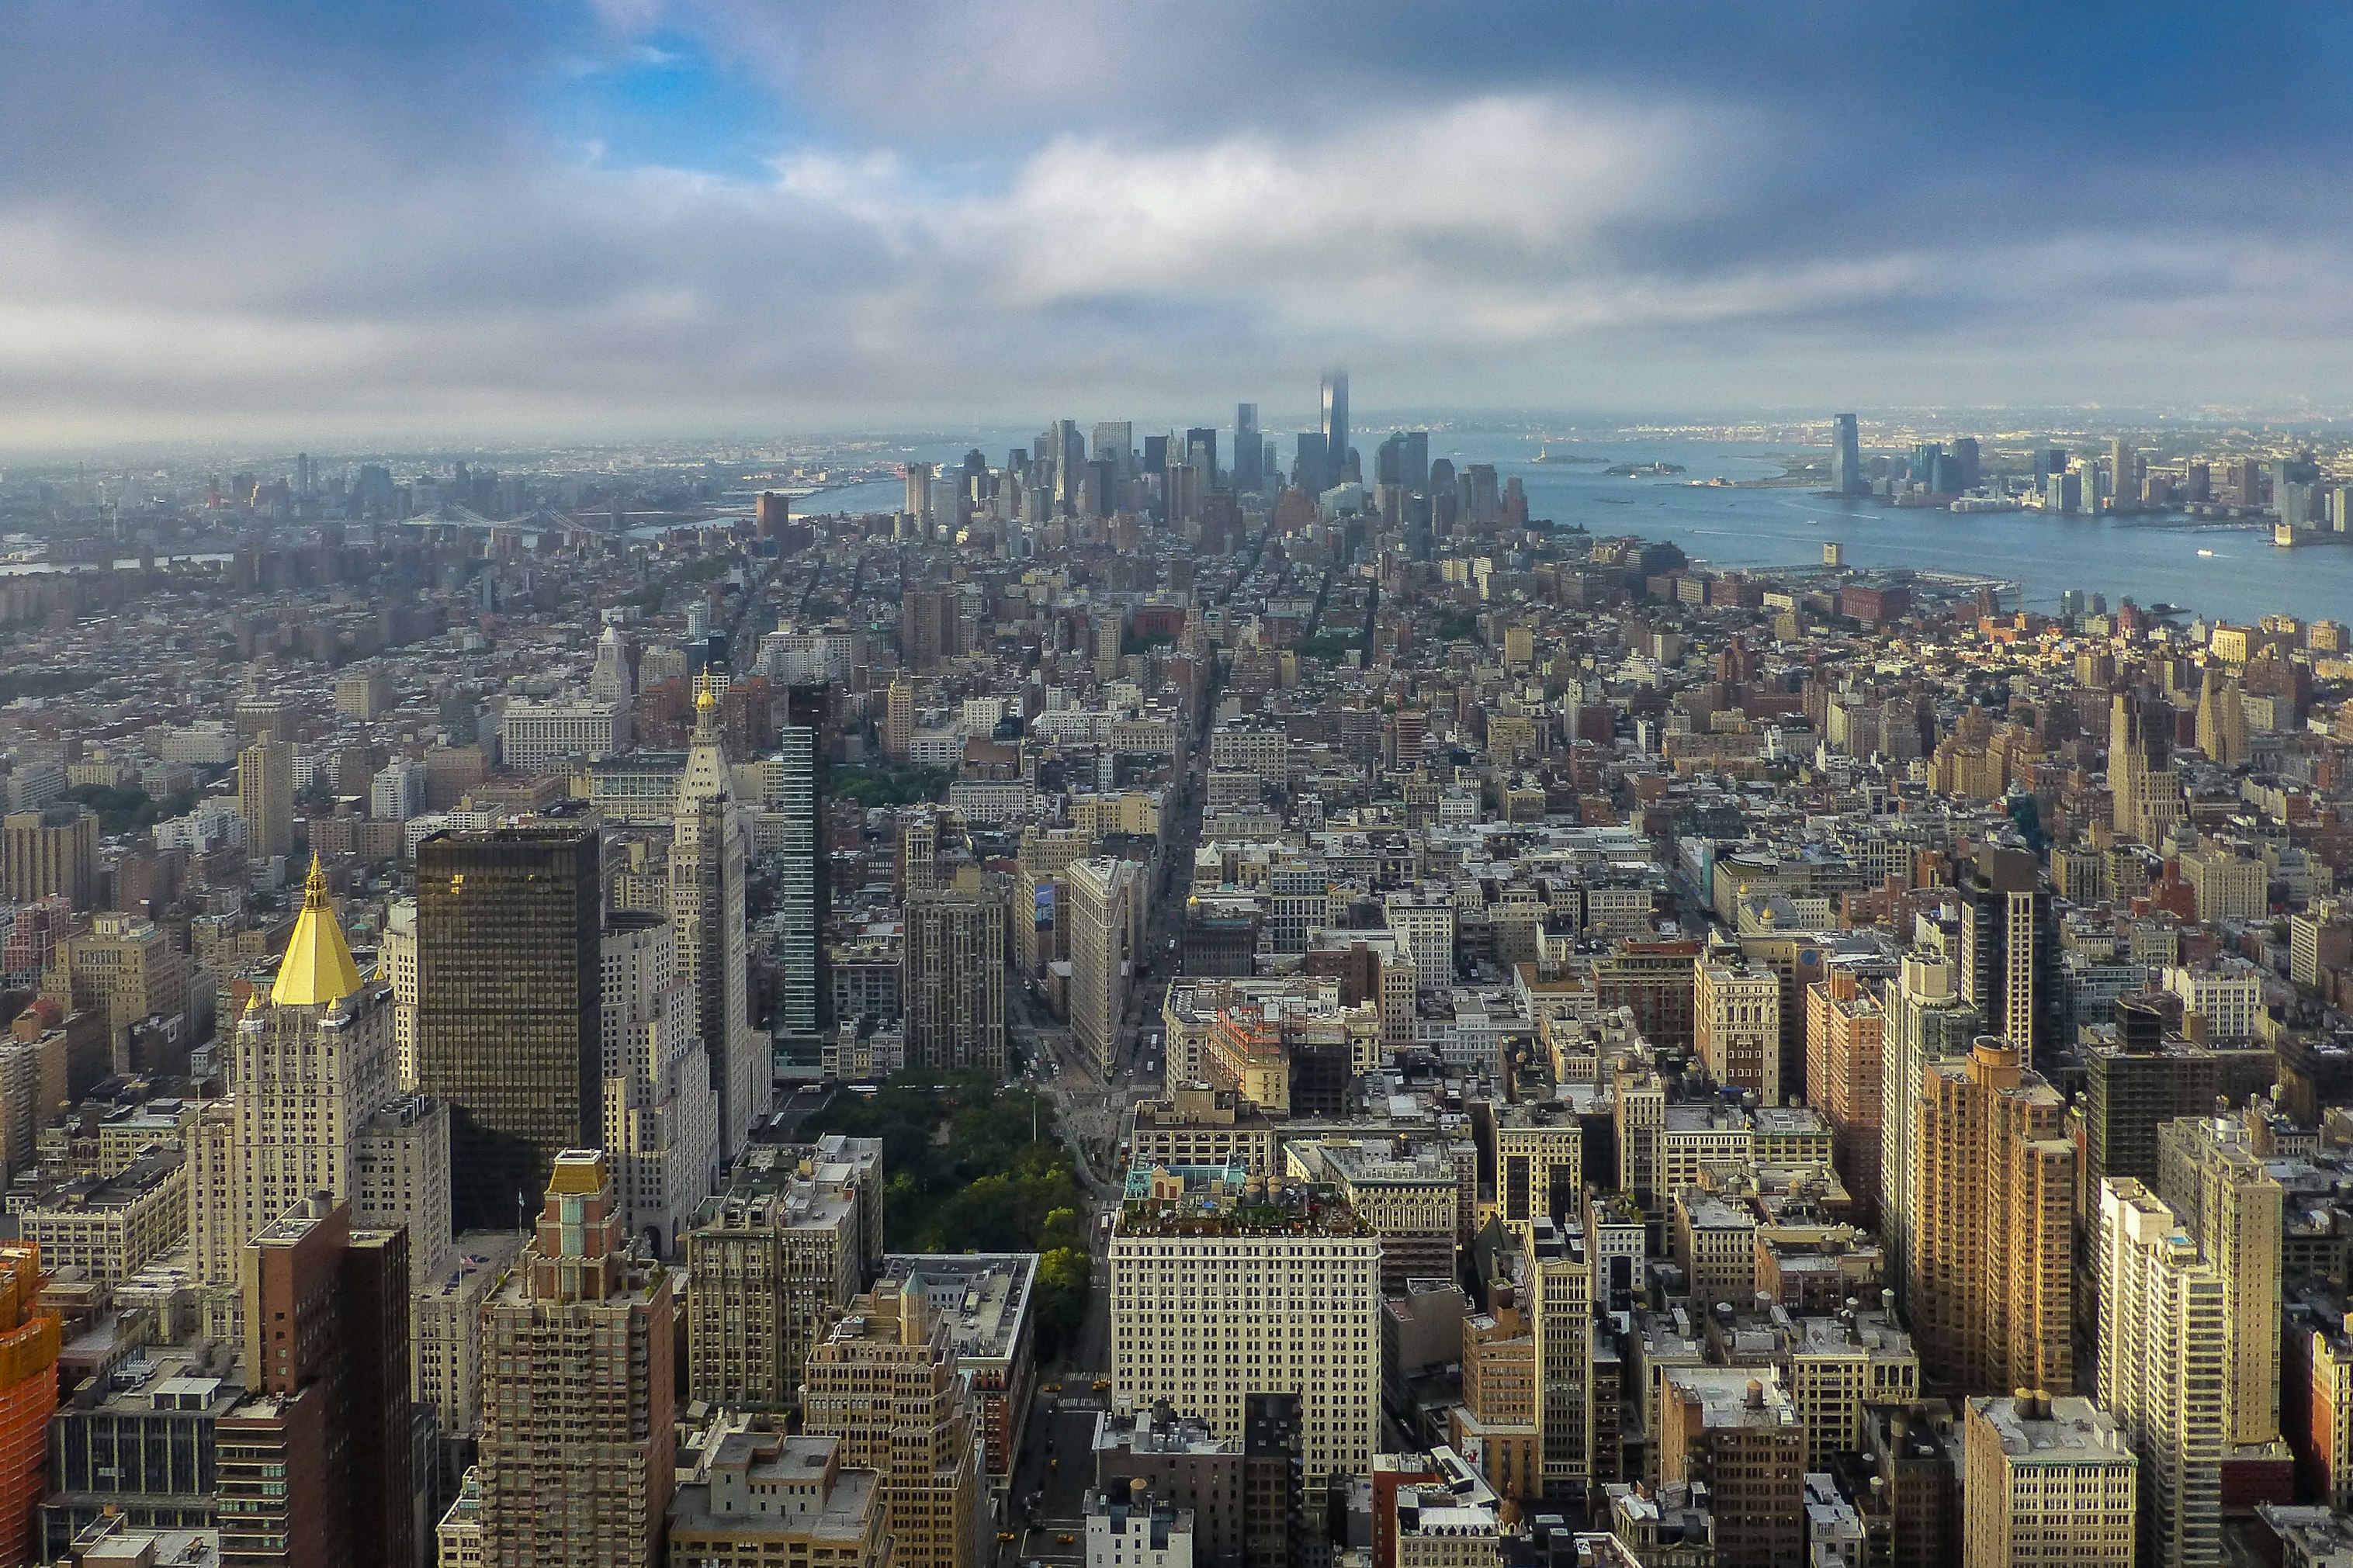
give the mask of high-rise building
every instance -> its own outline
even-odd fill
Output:
[[[830,1025],[829,986],[824,973],[824,924],[829,906],[828,859],[824,838],[825,794],[820,731],[811,724],[785,724],[779,734],[780,790],[776,808],[784,822],[775,911],[779,931],[775,953],[781,974],[773,1015],[777,1031],[812,1035]]]
[[[885,709],[881,735],[881,749],[885,762],[905,763],[911,758],[914,729],[913,689],[911,682],[902,678],[892,680],[885,693]]]
[[[1593,1482],[1596,1441],[1592,1357],[1593,1343],[1592,1273],[1578,1234],[1538,1218],[1520,1231],[1526,1311],[1535,1342],[1537,1453],[1542,1493],[1547,1500],[1582,1500]]]
[[[904,486],[903,512],[927,522],[934,517],[933,482],[935,466],[923,462],[908,462],[901,465]]]
[[[1117,1055],[1133,979],[1134,911],[1132,906],[1140,894],[1137,867],[1125,859],[1096,858],[1075,861],[1065,869],[1063,882],[1070,907],[1065,921],[1071,951],[1070,1019],[1078,1046],[1098,1062],[1108,1066]]]
[[[1981,479],[1981,460],[1979,442],[1974,437],[1959,437],[1951,443],[1951,455],[1956,465],[1958,488],[1963,490],[1975,490]]]
[[[168,932],[150,920],[127,914],[103,912],[95,917],[88,932],[66,938],[58,944],[55,962],[42,980],[41,994],[57,1001],[66,1013],[86,1012],[104,1018],[113,1060],[128,1060],[132,1027],[151,1016],[183,1016],[190,1010],[194,967],[189,954],[181,952]]]
[[[886,1279],[871,1294],[860,1297],[809,1356],[802,1394],[805,1429],[812,1435],[839,1438],[843,1463],[881,1471],[885,1500],[885,1531],[893,1542],[892,1568],[978,1568],[981,1551],[983,1446],[965,1399],[952,1325],[931,1310],[923,1293]]]
[[[1696,1052],[1712,1078],[1722,1086],[1749,1089],[1767,1106],[1781,1103],[1780,1049],[1780,981],[1775,972],[1761,965],[1704,957],[1694,964],[1694,1023]]]
[[[2249,761],[2250,751],[2242,686],[2236,678],[2226,676],[2218,668],[2210,666],[2202,681],[2196,714],[2196,745],[2214,763],[2233,767]]]
[[[293,840],[292,747],[284,742],[265,739],[256,741],[237,754],[238,811],[246,823],[248,854],[254,858],[279,858],[292,853]]]
[[[1055,499],[1059,509],[1066,514],[1076,509],[1084,479],[1086,464],[1086,447],[1074,419],[1056,420],[1053,430],[1051,447],[1055,464]]]
[[[1979,1037],[1966,1061],[1944,1060],[1927,1065],[1915,1129],[1910,1223],[1910,1307],[1923,1372],[1942,1385],[1963,1389],[2071,1387],[2072,1226],[2076,1154],[2064,1134],[2065,1100],[2043,1079],[2022,1067],[2022,1053],[2002,1038]]]
[[[1292,479],[1294,485],[1314,494],[1329,488],[1329,465],[1324,434],[1319,430],[1298,433],[1295,437],[1295,453]]]
[[[629,648],[617,626],[607,624],[600,634],[589,683],[589,695],[597,700],[610,702],[628,701],[634,694],[634,679],[629,658]]]
[[[667,919],[645,910],[616,910],[602,936],[600,1010],[603,1135],[628,1232],[656,1257],[670,1257],[719,1170],[717,1095],[710,1080],[710,1057],[699,1047],[698,1016],[691,987],[677,967],[675,930]]]
[[[1219,470],[1218,449],[1218,431],[1213,427],[1191,427],[1186,432],[1184,452],[1187,460],[1202,470],[1201,485],[1205,491],[1215,487]]]
[[[47,1490],[45,1449],[46,1431],[58,1402],[58,1363],[61,1343],[60,1323],[54,1312],[36,1310],[45,1279],[37,1246],[0,1244],[0,1561],[21,1563],[29,1560],[37,1509]]]
[[[2112,801],[2112,821],[2116,833],[2152,846],[2161,845],[2182,810],[2179,785],[2168,761],[2171,721],[2153,719],[2134,694],[2119,692],[2113,698],[2107,774]]]
[[[2019,1396],[1969,1398],[1965,1403],[1962,1559],[1967,1568],[2133,1568],[2138,1545],[2138,1462],[2115,1421],[2087,1399],[2031,1390]]]
[[[2275,1058],[2269,1046],[2218,1047],[2193,1042],[2171,1032],[2160,1005],[2147,996],[2127,995],[2114,1005],[2117,1038],[2092,1043],[2083,1048],[2084,1089],[2080,1109],[2088,1191],[2111,1175],[2156,1182],[2160,1175],[2160,1129],[2175,1119],[2210,1114],[2219,1100],[2238,1103],[2272,1084]]]
[[[659,1560],[664,1518],[673,1482],[675,1374],[671,1277],[629,1250],[607,1159],[600,1151],[574,1149],[554,1156],[536,1232],[516,1269],[483,1307],[482,1431],[480,1454],[484,1562],[584,1568],[649,1568]]]
[[[555,1154],[601,1134],[603,1121],[601,1000],[601,851],[598,833],[575,827],[518,826],[430,835],[417,846],[417,1078],[419,1089],[448,1103],[452,1111],[453,1208],[460,1229],[512,1229],[533,1191],[543,1191]]]
[[[416,1555],[410,1392],[410,1267],[405,1229],[353,1229],[350,1207],[320,1192],[261,1228],[242,1250],[246,1372],[258,1395],[216,1422],[223,1562],[322,1568],[348,1564],[408,1568]]]
[[[1868,485],[1861,468],[1857,417],[1852,414],[1840,414],[1834,417],[1831,490],[1841,497],[1863,494]]]
[[[1660,1374],[1660,1479],[1668,1485],[1707,1482],[1715,1526],[1713,1562],[1724,1568],[1773,1568],[1802,1560],[1808,1428],[1774,1368],[1762,1367],[1671,1366]]]
[[[2205,1115],[2171,1121],[2160,1129],[2158,1192],[2221,1279],[2224,1312],[2226,1441],[2239,1447],[2274,1443],[2281,1436],[2283,1188],[2240,1119]]]
[[[913,895],[905,906],[904,938],[901,966],[906,1058],[909,1066],[978,1069],[1000,1077],[1008,1070],[1008,1043],[1005,1005],[1005,913],[1002,900],[974,890],[954,889]]]
[[[748,1142],[752,1129],[769,1109],[773,1082],[773,1051],[766,1036],[752,1026],[749,1016],[748,939],[744,910],[745,837],[742,809],[731,795],[731,771],[722,741],[719,698],[706,679],[697,693],[695,726],[678,794],[670,860],[669,910],[677,934],[679,968],[694,991],[701,1035],[718,1099],[720,1157],[730,1159]]]
[[[2139,461],[2133,446],[2125,437],[2116,437],[2110,442],[2110,466],[2113,478],[2113,510],[2122,512],[2136,510],[2140,489]]]
[[[1379,1237],[1331,1189],[1252,1178],[1245,1166],[1140,1168],[1131,1171],[1109,1247],[1113,1402],[1119,1409],[1144,1410],[1161,1401],[1203,1416],[1218,1431],[1238,1430],[1253,1393],[1297,1394],[1304,1411],[1303,1463],[1306,1483],[1316,1488],[1334,1471],[1366,1472],[1379,1435],[1380,1348]],[[1225,1279],[1253,1276],[1270,1281],[1247,1311],[1229,1306]]]
[[[192,1144],[192,1233],[198,1281],[205,1290],[208,1331],[221,1339],[248,1335],[244,1250],[253,1237],[320,1195],[351,1207],[353,1220],[366,1230],[402,1230],[404,1254],[423,1283],[438,1267],[451,1237],[450,1119],[446,1105],[399,1090],[394,1038],[395,997],[389,983],[361,977],[329,900],[323,870],[314,862],[296,924],[266,1000],[259,990],[225,1040],[227,1099],[233,1121],[219,1183],[205,1179],[212,1162]]]
[[[1322,399],[1324,469],[1322,485],[1327,489],[1341,483],[1350,450],[1349,402],[1348,376],[1345,369],[1335,369],[1324,374],[1322,384]]]
[[[2221,1466],[2230,1450],[2226,1312],[2221,1272],[2204,1258],[2173,1211],[2134,1178],[2111,1178],[2102,1184],[2098,1215],[2099,1309],[2098,1398],[2140,1459],[2140,1563],[2167,1568],[2221,1563]]]
[[[1885,1012],[1849,968],[1832,966],[1825,979],[1806,987],[1808,1099],[1821,1109],[1833,1132],[1833,1163],[1870,1229],[1878,1230],[1883,1117]]]
[[[2051,896],[2035,855],[2025,849],[1989,846],[1978,850],[1972,872],[1963,880],[1960,971],[1962,998],[1977,1009],[1986,1031],[2010,1041],[2027,1060],[2039,1063],[2063,1045],[2060,1024],[2063,988]]]
[[[684,1243],[693,1287],[688,1297],[688,1389],[696,1400],[781,1409],[797,1402],[811,1350],[865,1286],[859,1184],[879,1178],[879,1169],[800,1167],[765,1147],[753,1150],[735,1166],[725,1191],[706,1202]]]
[[[1238,493],[1252,493],[1264,489],[1263,440],[1259,426],[1258,405],[1253,403],[1241,403],[1237,405],[1236,428],[1233,457],[1233,486]]]
[[[1889,1275],[1900,1291],[1907,1289],[1915,1171],[1915,1142],[1928,1067],[1936,1061],[1965,1057],[1981,1027],[1976,1008],[1961,998],[1953,964],[1932,953],[1907,954],[1889,992],[1889,1022],[1883,1057],[1882,1152],[1878,1182],[1883,1245],[1887,1252]]]
[[[0,821],[0,900],[21,905],[53,897],[63,897],[74,910],[90,909],[100,898],[97,849],[99,817],[79,805],[55,801],[38,809],[9,812]]]
[[[900,637],[902,664],[912,671],[930,670],[955,651],[956,599],[953,593],[941,588],[909,588],[902,596]]]
[[[1114,465],[1116,477],[1125,479],[1133,474],[1136,458],[1134,449],[1134,426],[1132,421],[1105,421],[1095,424],[1092,432],[1091,460],[1100,462],[1108,461]]]

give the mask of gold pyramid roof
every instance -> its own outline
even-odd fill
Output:
[[[316,855],[308,878],[303,905],[271,991],[271,1002],[280,1005],[320,1005],[337,1002],[359,990],[362,983],[354,960],[332,910],[322,868]]]

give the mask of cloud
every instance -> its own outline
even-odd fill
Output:
[[[0,445],[211,436],[349,439],[843,428],[952,417],[1174,416],[1247,397],[1304,405],[1319,363],[1347,358],[1368,406],[1725,407],[1747,403],[2345,396],[2348,132],[2305,104],[2223,104],[2190,136],[2094,72],[2082,103],[2045,101],[1966,10],[1931,5],[1872,28],[1837,7],[1332,8],[1198,4],[843,6],[607,0],[553,20],[460,5],[131,6],[115,22],[37,0],[0,25]],[[2222,33],[2127,32],[2111,63],[2145,84],[2186,87],[2263,56],[2250,31],[2320,47],[2327,17],[2294,7]]]

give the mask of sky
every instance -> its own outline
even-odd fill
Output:
[[[1320,368],[1346,363],[1359,409],[1773,412],[2012,404],[2325,413],[2353,409],[2353,123],[2327,82],[2353,43],[2353,8],[2340,5],[1655,0],[1425,5],[1033,0],[16,0],[0,10],[0,449],[192,439],[579,438],[1023,426],[1059,416],[1187,421],[1258,400],[1276,429],[1311,406]]]

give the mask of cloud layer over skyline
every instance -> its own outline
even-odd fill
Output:
[[[2353,136],[2327,92],[2295,92],[2295,62],[2339,58],[2353,26],[2337,7],[1705,4],[1260,6],[1208,2],[650,0],[142,3],[95,8],[32,0],[0,17],[0,447],[209,437],[597,437],[1212,413],[1240,397],[1303,409],[1320,363],[1346,361],[1367,407],[1715,410],[2000,403],[2352,408]]]

